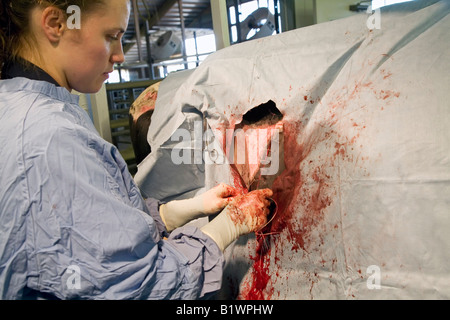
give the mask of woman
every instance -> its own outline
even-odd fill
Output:
[[[220,288],[223,264],[223,250],[239,236],[259,229],[267,221],[270,189],[239,195],[229,186],[222,184],[195,198],[162,204],[153,199],[143,200],[117,149],[99,137],[86,113],[79,107],[77,97],[69,93],[73,89],[87,94],[98,91],[116,64],[124,61],[120,39],[127,27],[131,4],[126,0],[72,0],[68,1],[2,0],[0,41],[2,45],[0,60],[2,67],[0,86],[0,142],[2,146],[0,153],[0,295],[2,299],[46,298],[117,299],[191,299],[202,297]],[[76,5],[81,11],[81,24],[79,29],[68,28],[68,5]],[[183,225],[193,219],[219,212],[217,217],[200,229]]]

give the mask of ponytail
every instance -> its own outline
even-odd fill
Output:
[[[2,46],[0,53],[0,64],[2,68],[6,62],[15,60],[19,56],[19,52],[23,46],[28,42],[24,39],[24,35],[28,33],[29,29],[30,14],[32,9],[41,1],[31,0],[1,0],[2,4],[0,18],[0,42]]]
[[[9,55],[10,51],[10,45],[12,41],[9,39],[10,33],[10,24],[9,17],[10,1],[5,0],[1,0],[0,15],[0,71],[6,59]]]

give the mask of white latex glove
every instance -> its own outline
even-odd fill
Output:
[[[202,231],[214,240],[223,252],[235,239],[242,235],[257,231],[267,223],[267,215],[269,214],[270,198],[273,193],[270,189],[264,189],[260,190],[256,190],[246,194],[235,197],[223,211],[209,223],[201,228]]]
[[[189,199],[172,201],[160,206],[160,215],[167,228],[168,232],[170,232],[177,228],[182,226],[195,219],[203,217],[220,212],[233,199],[232,197],[237,195],[237,190],[227,184],[219,184],[219,185],[196,197]]]

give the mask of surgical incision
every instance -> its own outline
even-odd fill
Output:
[[[232,165],[232,172],[234,176],[235,184],[248,191],[269,187],[279,173],[283,170],[282,145],[282,138],[283,126],[282,122],[283,116],[272,100],[248,111],[242,118],[242,121],[234,127],[234,131],[227,131],[227,135],[233,134],[233,137],[227,137],[226,142],[226,153]]]

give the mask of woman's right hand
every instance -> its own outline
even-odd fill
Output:
[[[246,194],[234,197],[223,211],[209,223],[201,228],[203,232],[215,241],[219,248],[223,251],[235,240],[240,236],[260,230],[267,222],[267,217],[270,211],[269,207],[271,203],[269,199],[274,193],[269,189],[262,189],[253,191]]]
[[[242,229],[242,234],[253,232],[261,229],[267,222],[267,217],[270,211],[269,207],[271,203],[270,198],[273,194],[272,190],[268,189],[263,189],[259,190],[255,190],[246,194],[241,195],[234,197],[232,201],[229,203],[227,212],[234,224]]]

